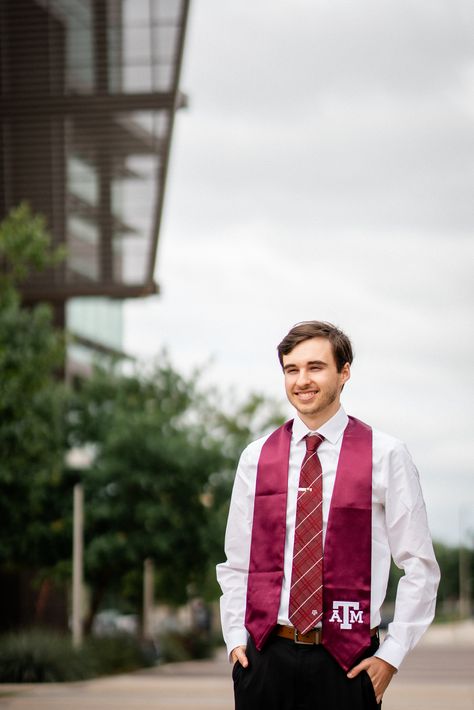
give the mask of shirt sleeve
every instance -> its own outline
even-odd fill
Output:
[[[235,647],[241,645],[246,646],[248,636],[245,626],[245,616],[248,572],[249,563],[256,474],[256,462],[247,447],[242,454],[237,469],[232,493],[225,537],[225,545],[226,561],[217,565],[217,579],[222,591],[220,602],[221,621],[224,639],[229,655]]]
[[[405,571],[398,584],[393,622],[389,624],[387,634],[376,655],[398,669],[407,653],[415,646],[434,618],[437,589],[440,577],[439,568],[435,558],[428,522],[417,470],[405,446],[398,441],[389,454],[385,508],[385,518],[388,540],[392,557],[396,565]]]

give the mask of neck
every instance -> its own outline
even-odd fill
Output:
[[[311,431],[317,430],[333,417],[338,411],[341,405],[339,400],[333,403],[333,406],[330,407],[321,412],[315,413],[314,415],[298,412],[298,416]]]

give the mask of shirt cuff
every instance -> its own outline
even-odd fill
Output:
[[[375,656],[380,658],[388,663],[398,669],[402,662],[406,654],[406,649],[403,649],[391,636],[387,636],[382,643],[374,655]]]
[[[248,639],[248,633],[244,628],[243,631],[234,631],[230,633],[227,637],[226,641],[226,645],[229,659],[231,662],[231,654],[234,649],[238,646],[242,646],[246,647]]]

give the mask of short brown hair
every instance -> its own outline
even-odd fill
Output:
[[[331,344],[336,363],[337,371],[341,371],[346,362],[351,364],[353,360],[353,352],[350,340],[341,330],[331,323],[319,321],[304,321],[293,326],[277,347],[278,355],[281,366],[283,367],[283,356],[288,354],[300,343],[313,338],[318,337],[327,339]]]

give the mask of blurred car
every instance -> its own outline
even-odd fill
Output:
[[[138,616],[134,614],[124,614],[118,610],[114,609],[106,609],[97,613],[93,621],[92,630],[93,635],[100,636],[104,636],[125,633],[132,635],[138,634],[139,624]]]

